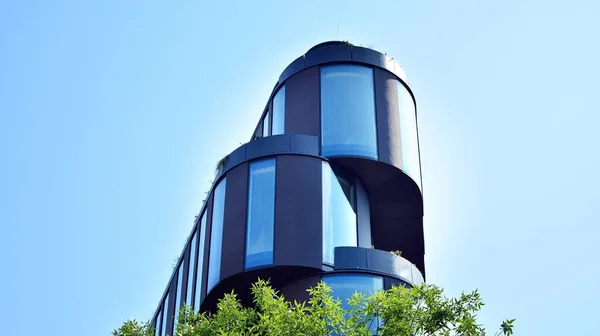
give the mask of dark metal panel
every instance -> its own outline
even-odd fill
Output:
[[[241,146],[229,154],[223,166],[223,171],[226,171],[245,161],[246,159],[246,146]]]
[[[388,276],[384,277],[384,290],[388,290],[395,286],[401,286],[410,287],[410,285],[403,281],[399,279],[391,277],[386,277]]]
[[[318,137],[297,134],[293,134],[291,137],[291,152],[293,153],[309,155],[318,156],[319,154],[319,146]]]
[[[259,139],[252,141],[245,145],[246,147],[246,160],[251,160],[259,157],[276,154],[285,153],[290,153],[291,147],[290,143],[291,139],[287,136],[283,135],[277,135]]]
[[[390,251],[395,250],[401,250],[404,258],[415,264],[421,273],[425,275],[424,258],[424,242],[423,221],[422,217],[415,217],[413,218],[373,218],[373,243],[377,249]]]
[[[358,246],[361,247],[370,248],[372,245],[371,233],[370,210],[369,198],[367,192],[363,186],[359,181],[357,184],[357,214],[358,236]]]
[[[308,300],[310,296],[307,290],[308,288],[315,287],[321,280],[321,275],[315,275],[313,276],[305,277],[291,283],[281,289],[281,293],[288,301],[292,301],[304,302]]]
[[[375,248],[389,251],[398,250],[402,251],[405,258],[416,264],[423,273],[424,267],[424,252],[423,223],[422,219],[423,213],[422,198],[418,187],[413,180],[396,167],[382,162],[353,158],[336,158],[331,161],[354,173],[363,182],[369,196],[371,216],[371,232],[372,242]]]
[[[304,134],[316,136],[320,136],[320,73],[318,67],[312,67],[293,76],[286,83],[285,112],[285,129],[287,134]]]
[[[279,79],[279,83],[283,83],[284,82],[290,77],[296,73],[303,70],[305,68],[304,63],[304,55],[302,55],[292,62],[283,72],[280,76]]]
[[[367,270],[367,249],[352,247],[336,247],[334,250],[334,260],[335,270],[341,270],[356,269]]]
[[[386,60],[384,55],[374,50],[362,47],[352,46],[352,60],[356,62],[361,62],[370,64],[378,67],[385,68]]]
[[[309,51],[305,54],[305,67],[307,68],[312,66],[329,62],[346,61],[352,61],[352,56],[351,45],[344,43],[338,43],[334,44],[324,45],[316,48]]]
[[[367,249],[367,265],[368,269],[379,272],[392,274],[393,266],[395,262],[396,256],[390,252],[377,249]]]
[[[384,68],[393,73],[396,73],[396,63],[393,58],[390,57],[386,55],[384,55]]]
[[[229,276],[244,270],[244,257],[245,243],[246,221],[246,213],[248,182],[248,162],[237,167],[227,173],[227,181],[225,199],[225,207],[223,227],[223,235],[221,259],[220,281]]]
[[[379,160],[396,166],[400,168],[401,164],[400,130],[398,108],[397,80],[395,76],[384,70],[378,68],[374,68],[374,80],[377,128],[378,146],[378,150]]]
[[[281,156],[277,158],[276,175],[275,228],[274,265],[294,265],[320,268],[322,263],[322,203],[321,160],[317,158],[302,156]]]

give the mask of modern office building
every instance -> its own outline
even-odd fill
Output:
[[[214,311],[219,297],[234,290],[243,302],[251,304],[250,285],[258,278],[266,279],[289,300],[305,300],[308,296],[306,289],[322,280],[332,287],[334,295],[344,298],[356,291],[370,292],[398,285],[421,284],[424,280],[423,202],[415,101],[402,68],[391,58],[376,51],[342,42],[327,42],[315,46],[291,63],[279,77],[249,142],[234,150],[219,163],[217,175],[151,322],[156,328],[156,335],[172,335],[177,311],[184,302],[202,311]],[[402,251],[400,256],[389,251]]]

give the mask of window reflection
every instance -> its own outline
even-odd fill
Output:
[[[226,183],[226,178],[224,178],[215,189],[214,194],[214,202],[212,216],[209,259],[208,272],[207,291],[210,291],[218,283],[220,279],[221,257],[221,253],[223,233],[224,206]]]
[[[286,90],[285,86],[282,86],[273,99],[273,106],[272,129],[272,135],[284,134],[285,129],[284,124],[285,126],[285,94]]]
[[[161,334],[162,336],[166,336],[167,320],[168,315],[168,310],[169,294],[167,294],[164,301],[162,313],[163,317],[161,325]]]
[[[155,323],[155,330],[154,334],[155,336],[159,336],[161,332],[162,314],[162,309],[157,316]]]
[[[198,253],[198,257],[196,273],[195,294],[195,300],[194,306],[196,311],[199,311],[201,297],[203,289],[202,285],[204,261],[205,252],[206,225],[206,211],[202,216],[200,221],[199,232]]]
[[[334,248],[340,246],[357,246],[357,223],[355,203],[355,184],[349,180],[335,174],[332,170],[327,162],[323,162],[322,167],[322,186],[323,242],[323,262],[333,264],[334,260]]]
[[[348,301],[355,292],[364,293],[367,297],[374,293],[383,289],[383,279],[382,277],[363,274],[335,274],[323,276],[322,280],[332,289],[332,296],[340,300],[341,304],[344,309],[349,309],[351,308]],[[375,319],[371,324],[371,332],[376,334],[376,330],[380,323],[379,319]]]
[[[257,161],[250,164],[250,172],[248,198],[247,231],[246,236],[246,252],[245,267],[249,268],[273,263],[273,243],[274,221],[275,187],[275,159],[266,159],[268,160]]]
[[[377,158],[377,143],[375,117],[375,109],[373,75],[373,68],[351,65],[331,65],[321,68],[321,126],[322,156],[351,155]]]
[[[182,260],[179,266],[178,271],[178,276],[176,292],[175,303],[175,312],[174,310],[175,324],[177,320],[178,319],[179,311],[181,307],[181,297],[185,294],[182,292],[183,286],[183,274],[184,260]]]
[[[404,85],[400,82],[398,82],[398,99],[400,126],[402,161],[402,170],[415,181],[421,189],[421,177],[419,151],[416,115],[415,104],[412,97]]]
[[[268,111],[265,116],[264,120],[263,121],[263,137],[266,137],[270,135],[270,122],[269,124],[270,118],[270,111]]]
[[[192,240],[190,246],[189,268],[188,269],[187,292],[185,303],[188,305],[192,305],[194,277],[195,273],[195,264],[197,249],[197,231],[194,231]]]

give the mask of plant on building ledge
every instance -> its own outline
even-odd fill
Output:
[[[228,155],[227,155],[222,158],[222,159],[218,161],[215,167],[216,173],[218,173],[223,167],[225,163],[228,158]]]
[[[401,257],[402,255],[402,251],[398,250],[393,250],[395,251],[391,251],[389,252],[397,256]]]

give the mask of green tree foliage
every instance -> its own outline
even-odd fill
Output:
[[[135,320],[129,320],[124,323],[119,329],[113,330],[112,335],[115,336],[154,336],[154,328],[151,328],[149,322],[142,322]]]
[[[265,281],[260,280],[252,286],[252,291],[254,303],[253,307],[244,307],[233,293],[227,294],[219,301],[216,314],[196,313],[189,307],[184,307],[180,312],[175,336],[211,336],[270,335],[274,336],[287,335],[317,336],[334,335],[361,336],[370,336],[375,329],[375,335],[392,336],[477,336],[486,334],[484,329],[476,320],[477,314],[484,304],[478,292],[474,291],[456,298],[448,298],[443,295],[443,290],[436,286],[427,284],[410,288],[399,286],[367,296],[361,293],[355,293],[347,302],[349,309],[344,309],[341,301],[333,297],[330,288],[323,282],[308,290],[310,295],[309,300],[303,303],[287,301]],[[126,322],[120,329],[113,331],[114,336],[145,336],[152,335],[153,331],[147,323],[141,323],[134,320]],[[513,334],[514,319],[504,321],[495,335],[509,336]]]

